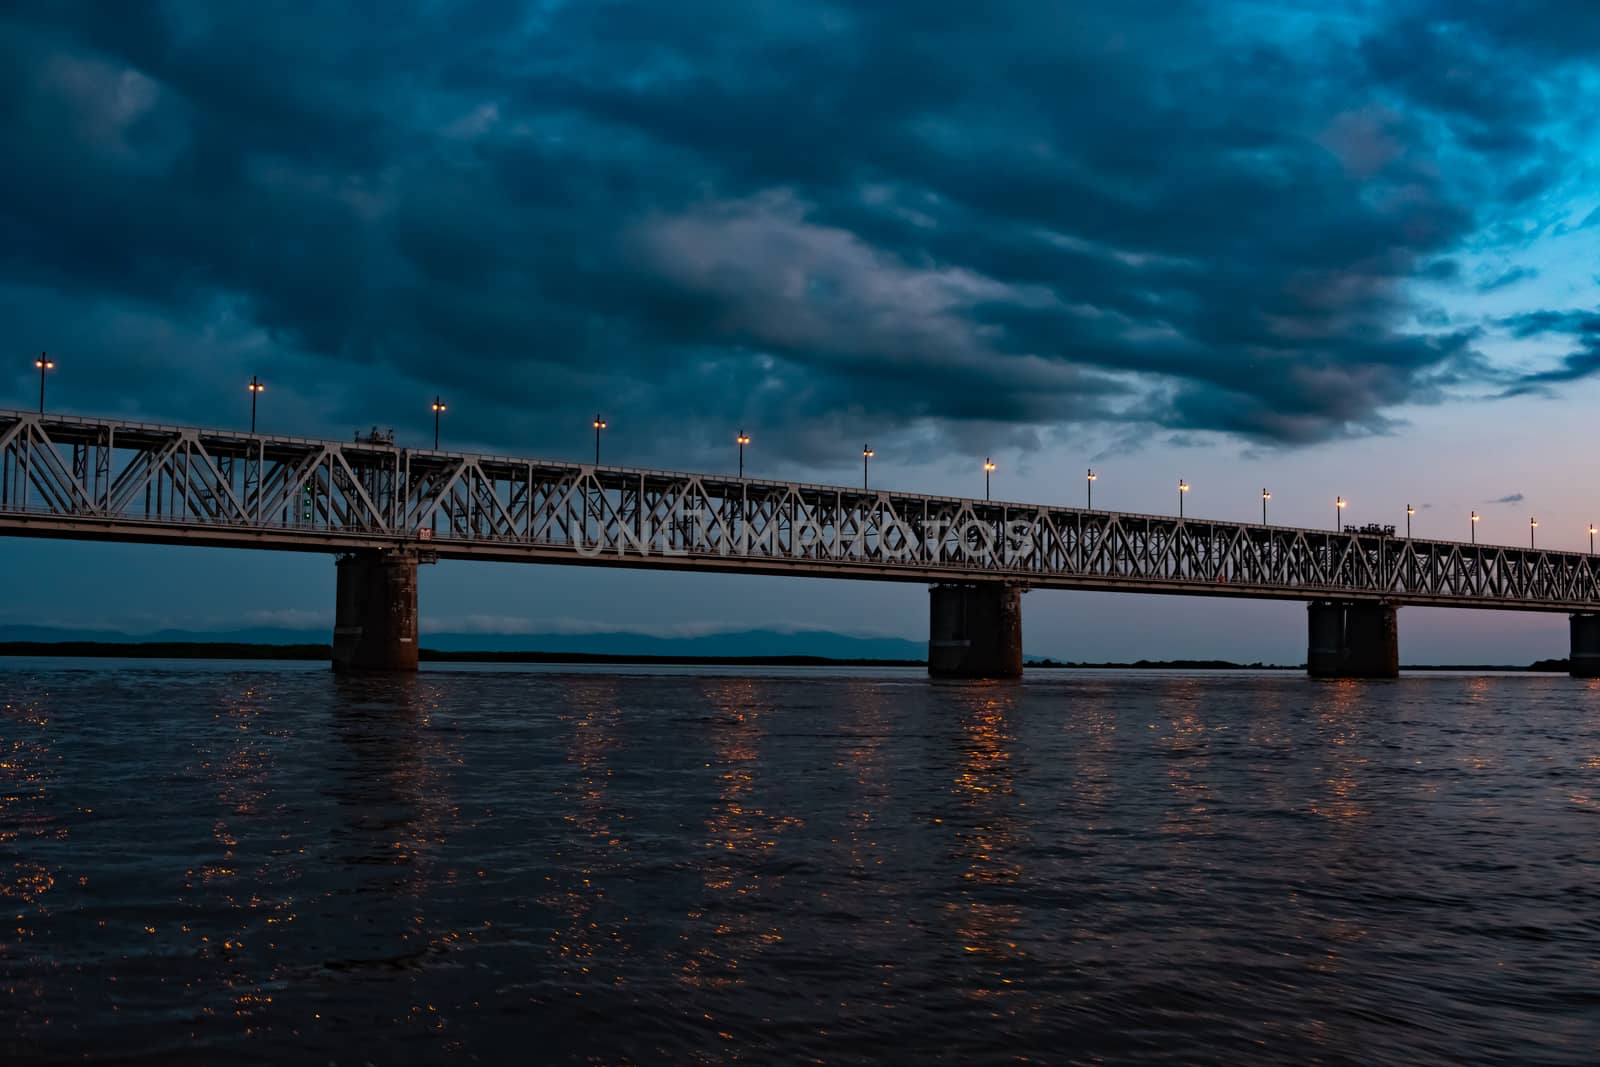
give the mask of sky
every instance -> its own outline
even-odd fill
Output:
[[[263,378],[262,429],[336,438],[377,423],[426,444],[434,395],[445,397],[448,446],[566,460],[588,454],[594,412],[605,413],[607,461],[680,469],[728,470],[742,428],[751,475],[853,483],[869,441],[878,485],[972,496],[992,455],[997,499],[1078,503],[1092,465],[1097,507],[1169,512],[1183,477],[1189,515],[1249,519],[1270,487],[1274,522],[1331,525],[1335,495],[1351,500],[1346,521],[1401,522],[1412,503],[1417,535],[1465,538],[1469,511],[1481,512],[1480,540],[1523,544],[1534,515],[1544,544],[1581,549],[1600,513],[1590,412],[1600,397],[1600,6],[1584,0],[952,2],[426,2],[406,15],[377,3],[145,4],[12,0],[0,15],[0,302],[13,371],[0,373],[15,407],[36,401],[35,355],[52,354],[51,409],[226,426],[248,420],[250,375]],[[424,628],[713,630],[765,626],[925,636],[921,586],[455,563],[424,572]],[[327,558],[12,540],[0,622],[218,629],[262,621],[329,624],[334,570]],[[1300,606],[1036,591],[1024,601],[1028,651],[1072,658],[1212,656],[1299,662],[1305,641]],[[1406,609],[1401,621],[1402,658],[1477,661],[1565,654],[1563,618]]]

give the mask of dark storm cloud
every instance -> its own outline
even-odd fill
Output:
[[[1226,3],[1035,4],[437,4],[405,19],[369,5],[25,4],[0,20],[0,302],[18,347],[63,351],[61,390],[77,404],[204,419],[256,371],[286,382],[278,417],[315,425],[389,421],[441,390],[466,433],[494,447],[548,447],[603,407],[638,458],[678,458],[742,423],[803,460],[864,432],[967,443],[974,433],[1026,443],[1040,426],[1101,421],[1297,444],[1385,428],[1396,405],[1433,401],[1482,370],[1474,331],[1412,333],[1411,281],[1461,284],[1455,253],[1561,180],[1571,161],[1545,136],[1550,93],[1588,53],[1486,5],[1403,5],[1381,20],[1287,14],[1241,21]]]
[[[1499,273],[1479,283],[1476,288],[1480,292],[1490,292],[1508,287],[1537,277],[1539,272],[1535,269],[1524,267],[1514,267]]]
[[[1553,335],[1566,338],[1572,346],[1556,368],[1523,375],[1506,390],[1506,395],[1520,395],[1546,391],[1552,386],[1583,379],[1600,372],[1600,312],[1564,311],[1541,311],[1510,317],[1502,323],[1516,338],[1527,338]]]

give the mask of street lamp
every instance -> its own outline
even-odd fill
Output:
[[[1412,535],[1411,523],[1412,517],[1415,513],[1415,508],[1408,504],[1406,508],[1406,520],[1407,540],[1411,539]]]
[[[1589,540],[1589,553],[1592,557],[1594,553],[1594,540],[1596,531],[1596,527],[1591,523],[1588,528]]]
[[[990,500],[990,478],[992,473],[996,467],[991,458],[986,457],[984,465],[985,477],[985,497],[986,501]]]
[[[1092,491],[1093,483],[1097,480],[1097,476],[1091,468],[1087,470],[1086,477],[1087,501],[1087,510],[1092,510]]]
[[[743,479],[743,453],[745,445],[750,444],[750,439],[741,428],[736,439],[738,447],[738,475],[741,480]]]
[[[56,365],[54,361],[48,358],[46,353],[41,352],[41,356],[34,362],[40,373],[40,388],[39,413],[43,415],[45,399],[45,375],[47,371],[55,369]]]
[[[1184,480],[1180,478],[1178,485],[1179,498],[1179,518],[1182,519],[1184,514],[1184,496],[1189,491],[1190,487]]]
[[[1342,524],[1342,510],[1346,507],[1348,502],[1341,497],[1336,497],[1336,521],[1334,531],[1338,533]]]
[[[1471,543],[1475,545],[1476,541],[1475,535],[1476,533],[1476,526],[1480,519],[1477,513],[1473,511],[1470,516],[1471,532]]]
[[[1530,518],[1530,550],[1535,549],[1535,532],[1539,524],[1536,518]]]
[[[1263,526],[1268,525],[1267,502],[1272,498],[1272,494],[1266,488],[1262,488],[1262,504]]]
[[[608,427],[608,423],[597,413],[593,421],[593,427],[595,431],[595,464],[597,467],[600,463],[600,446],[601,432]]]
[[[434,449],[439,450],[440,430],[440,417],[443,412],[447,410],[447,406],[437,394],[435,399],[432,403],[431,408],[435,417],[435,432]]]
[[[258,394],[264,390],[264,384],[260,382],[257,376],[253,375],[247,387],[251,394],[251,418],[250,431],[253,436],[256,432],[256,424],[257,400]]]
[[[863,457],[863,487],[866,492],[869,488],[869,464],[870,460],[876,453],[871,449],[869,444],[864,444],[862,453]]]

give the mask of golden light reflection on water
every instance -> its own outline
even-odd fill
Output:
[[[1162,832],[1173,836],[1175,845],[1187,845],[1191,838],[1209,833],[1212,828],[1213,787],[1206,778],[1211,766],[1209,729],[1203,714],[1206,687],[1199,679],[1189,678],[1173,682],[1162,689],[1157,703],[1158,719],[1150,725],[1156,732],[1157,744],[1163,750],[1166,782],[1172,801],[1163,808]]]
[[[66,841],[69,829],[49,816],[47,806],[59,757],[52,752],[49,716],[41,699],[0,706],[0,822],[0,857],[7,857],[0,872],[0,908],[9,930],[0,941],[0,958],[24,958],[38,951],[37,943],[50,913],[50,903],[59,873],[39,857],[39,845],[46,841]],[[47,1017],[41,1015],[46,988],[43,975],[25,979],[13,979],[3,991],[4,1014],[14,1014],[18,1024],[34,1025]]]
[[[1248,701],[1249,716],[1246,741],[1251,750],[1261,753],[1264,758],[1250,761],[1249,772],[1269,809],[1284,812],[1294,809],[1298,802],[1293,781],[1283,768],[1289,765],[1294,753],[1295,741],[1290,718],[1300,706],[1286,699],[1287,690],[1275,679],[1257,681]]]
[[[46,896],[56,883],[56,875],[43,862],[26,856],[28,843],[46,839],[64,840],[69,832],[44,813],[44,805],[58,760],[51,751],[48,727],[49,717],[38,701],[21,704],[6,703],[3,708],[4,737],[0,741],[0,849],[13,858],[0,885],[0,905],[18,925],[18,936],[32,936],[32,928],[23,926],[31,912],[43,909]]]
[[[203,928],[181,927],[181,934],[195,939],[194,958],[210,962],[231,1014],[250,1033],[267,1018],[284,983],[304,978],[304,964],[287,962],[305,949],[294,932],[301,910],[319,908],[327,890],[306,899],[299,890],[307,880],[306,834],[289,819],[279,791],[299,769],[278,759],[290,736],[275,715],[270,680],[264,689],[247,679],[212,712],[220,731],[209,734],[197,752],[197,768],[211,783],[216,814],[211,826],[214,854],[188,870],[179,899],[185,909],[208,915]],[[435,861],[458,815],[448,791],[448,767],[454,760],[442,733],[430,728],[430,716],[441,700],[437,685],[420,678],[338,678],[331,721],[309,727],[329,730],[340,744],[333,792],[344,818],[334,823],[338,851],[316,862],[341,864],[358,873],[361,892],[383,891],[366,908],[362,940],[351,944],[352,959],[335,953],[324,964],[341,972],[385,965],[436,950],[456,937],[454,932],[431,933],[423,906],[438,881]],[[362,945],[370,938],[383,944],[382,958],[369,958]],[[400,929],[383,928],[398,909]],[[264,827],[275,827],[277,840],[263,840]],[[330,872],[321,871],[315,882],[328,885]],[[214,1015],[218,1009],[204,1004],[201,1014]]]
[[[1363,736],[1364,717],[1370,710],[1374,683],[1362,680],[1342,679],[1325,683],[1319,690],[1324,699],[1318,708],[1316,740],[1322,777],[1320,795],[1311,797],[1309,809],[1315,816],[1339,820],[1360,819],[1372,813],[1361,800],[1360,792],[1365,770],[1370,760],[1364,755]],[[1395,687],[1383,682],[1385,693],[1392,693]]]
[[[849,716],[846,722],[848,740],[835,766],[852,774],[856,789],[854,802],[847,813],[849,862],[858,879],[870,885],[869,870],[881,867],[885,860],[877,838],[878,812],[887,799],[888,782],[884,767],[883,750],[891,722],[882,686],[859,681],[848,686],[844,700]]]
[[[1117,745],[1117,718],[1107,699],[1105,684],[1089,680],[1075,692],[1069,712],[1062,717],[1061,729],[1068,732],[1073,742],[1070,749],[1074,766],[1068,784],[1085,810],[1084,830],[1097,829],[1097,817],[1105,814],[1113,796],[1115,783],[1112,773]]]
[[[605,900],[608,875],[626,869],[626,812],[616,807],[611,797],[612,756],[622,742],[623,721],[615,679],[602,676],[574,676],[563,679],[562,721],[568,730],[566,761],[574,776],[563,788],[566,798],[562,818],[571,830],[575,856],[559,866],[575,871],[573,877],[542,900],[567,921],[551,933],[551,942],[564,967],[587,976],[603,963],[608,967],[607,980],[620,984],[624,968],[607,950],[629,951],[626,935],[628,916],[602,922],[598,917]]]
[[[240,827],[260,815],[268,795],[273,756],[263,717],[264,698],[254,689],[245,688],[212,713],[215,720],[226,729],[219,748],[201,750],[198,769],[213,783],[218,813],[211,830],[216,846],[215,858],[188,870],[180,899],[192,907],[226,917],[227,932],[215,937],[186,928],[182,932],[199,937],[198,957],[215,962],[221,983],[231,996],[233,1016],[253,1020],[269,1007],[272,996],[263,989],[267,977],[251,965],[255,954],[246,955],[243,948],[263,917],[291,923],[294,917],[287,896],[264,899],[253,891],[247,896],[233,888],[239,880],[238,855]],[[247,883],[251,885],[275,884],[265,871],[252,870]],[[268,955],[275,946],[275,932],[263,947]],[[207,1005],[201,1011],[211,1015],[214,1009]]]
[[[960,900],[950,905],[963,952],[980,963],[975,980],[965,987],[970,998],[987,1000],[1018,984],[1025,952],[1019,946],[1018,929],[1022,915],[1020,905],[995,899],[996,891],[1017,885],[1022,872],[1015,855],[1017,845],[1015,825],[1020,804],[1015,791],[1013,718],[1016,712],[1016,687],[1002,683],[967,687],[959,713],[960,756],[951,790],[964,810],[962,829],[956,835],[956,857],[963,867]]]
[[[1464,769],[1477,774],[1491,771],[1503,766],[1504,753],[1500,751],[1501,743],[1497,727],[1496,688],[1495,680],[1486,676],[1476,676],[1468,679],[1465,704],[1462,714],[1463,730],[1456,741],[1464,750],[1457,760]],[[1478,803],[1487,803],[1481,797]]]
[[[1575,805],[1586,807],[1596,806],[1596,799],[1594,795],[1587,791],[1581,789],[1568,793],[1567,798],[1569,802]],[[1588,755],[1583,764],[1584,769],[1591,771],[1600,771],[1600,753]]]
[[[701,989],[726,990],[744,985],[744,969],[765,950],[784,941],[784,930],[764,913],[758,902],[781,888],[782,875],[764,870],[784,831],[804,825],[802,817],[769,811],[760,798],[773,795],[761,777],[767,722],[777,713],[765,680],[744,678],[707,678],[703,696],[710,710],[711,768],[716,776],[718,796],[706,821],[701,869],[706,905],[687,916],[697,925],[710,922],[710,937],[686,933],[694,947],[684,963],[682,981]]]
[[[425,906],[461,876],[441,859],[462,818],[452,787],[453,771],[464,763],[454,733],[434,721],[451,697],[453,681],[422,674],[410,676],[338,676],[333,728],[341,744],[339,795],[345,816],[340,831],[346,852],[339,860],[358,873],[358,891],[372,895],[357,956],[332,962],[338,969],[358,973],[415,966],[425,958],[450,951],[462,941],[474,939],[487,924],[436,927]],[[408,1003],[405,1016],[408,1025],[437,1032],[447,1031],[451,1020],[432,1004]],[[443,1047],[457,1048],[460,1039],[450,1038]]]

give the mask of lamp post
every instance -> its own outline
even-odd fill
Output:
[[[1591,523],[1588,528],[1589,540],[1589,553],[1592,557],[1594,553],[1594,540],[1596,531],[1596,527]]]
[[[1086,474],[1086,510],[1092,510],[1092,491],[1093,483],[1097,480],[1097,476],[1090,467]]]
[[[432,403],[431,407],[435,417],[435,431],[434,448],[437,452],[439,448],[440,434],[440,417],[443,412],[447,410],[447,406],[437,394],[435,399]]]
[[[1477,513],[1473,511],[1470,516],[1471,543],[1475,545],[1476,541],[1476,526],[1480,519]]]
[[[866,492],[869,488],[869,464],[870,460],[876,453],[871,449],[869,444],[864,444],[862,453],[863,457],[863,487]]]
[[[600,463],[600,448],[601,432],[608,427],[608,423],[597,413],[593,421],[593,427],[595,431],[595,464],[597,467]]]
[[[990,479],[992,472],[997,468],[991,458],[987,457],[984,464],[985,478],[985,497],[986,501],[990,500]]]
[[[1341,497],[1336,497],[1336,520],[1334,528],[1334,532],[1339,532],[1342,524],[1342,511],[1347,506],[1347,502]]]
[[[1262,488],[1262,506],[1263,526],[1268,525],[1268,507],[1267,503],[1272,498],[1272,494],[1266,488]]]
[[[750,444],[750,437],[741,429],[738,433],[736,440],[738,447],[738,475],[741,480],[743,479],[743,453],[745,445]]]
[[[1535,532],[1538,526],[1538,522],[1536,518],[1530,518],[1530,550],[1535,549]]]
[[[39,413],[43,415],[45,400],[45,376],[47,371],[55,369],[56,365],[54,361],[48,357],[45,352],[41,352],[41,356],[35,361],[36,367],[39,371],[40,379]]]
[[[1415,508],[1408,504],[1406,508],[1406,522],[1407,540],[1411,539],[1412,535],[1411,523],[1412,517],[1415,513]]]
[[[260,382],[257,376],[253,375],[247,387],[251,394],[251,416],[250,431],[253,436],[256,432],[257,418],[257,397],[264,389],[264,384]]]
[[[1178,484],[1179,517],[1182,521],[1184,514],[1184,498],[1190,487],[1181,477]]]

